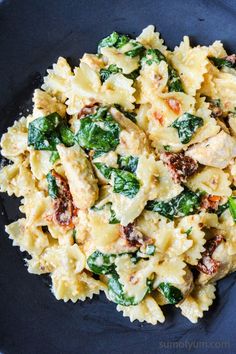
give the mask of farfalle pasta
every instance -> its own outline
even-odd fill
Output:
[[[42,87],[34,90],[32,113],[16,121],[1,138],[1,150],[5,166],[0,169],[0,191],[21,198],[20,210],[24,216],[5,227],[14,244],[29,255],[26,264],[31,274],[50,274],[52,282],[51,289],[57,300],[77,302],[104,291],[109,300],[117,304],[117,310],[132,321],[136,320],[154,325],[165,321],[162,309],[167,303],[177,307],[193,324],[208,310],[214,299],[216,281],[236,270],[236,195],[235,191],[236,171],[236,56],[227,54],[221,42],[216,40],[212,45],[191,47],[188,36],[173,51],[169,51],[154,26],[150,25],[135,39],[127,35],[115,32],[100,41],[96,55],[85,53],[77,67],[71,67],[65,58],[60,57],[47,72]]]

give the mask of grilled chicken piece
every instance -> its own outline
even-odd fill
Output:
[[[190,149],[187,150],[186,154],[196,160],[200,163],[204,165],[221,168],[222,169],[228,166],[232,158],[236,157],[236,138],[232,137],[228,134],[222,131],[216,135],[216,136],[212,137],[201,143],[193,145]]]

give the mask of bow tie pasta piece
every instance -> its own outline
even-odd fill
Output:
[[[185,36],[179,47],[176,47],[172,55],[170,55],[171,61],[175,69],[177,69],[180,74],[181,79],[184,87],[184,91],[191,96],[195,96],[196,92],[200,87],[203,80],[203,75],[207,72],[207,68],[208,60],[207,61],[208,50],[204,47],[198,46],[194,48],[191,48],[189,40],[189,37]]]
[[[48,247],[49,241],[47,235],[43,232],[41,228],[33,225],[28,225],[26,219],[22,218],[6,226],[6,231],[9,235],[9,238],[13,240],[13,245],[20,247],[21,252],[26,251],[31,255],[40,255],[44,249]]]
[[[173,258],[166,257],[160,264],[156,263],[155,268],[156,278],[154,282],[153,288],[155,288],[162,282],[164,282],[176,284],[183,284],[184,282],[184,277],[186,273],[186,264],[182,259],[181,257],[171,257]]]
[[[98,190],[97,181],[95,177],[90,163],[82,149],[77,145],[67,148],[62,145],[58,145],[57,147],[65,172],[68,181],[75,206],[80,209],[85,209],[93,206],[95,202],[98,197]]]
[[[117,311],[119,312],[123,312],[123,316],[125,317],[129,317],[131,322],[134,322],[136,319],[140,322],[144,322],[144,321],[153,325],[157,324],[158,322],[163,323],[165,319],[163,313],[161,309],[158,305],[157,303],[151,295],[147,295],[142,301],[142,302],[137,305],[133,306],[127,306],[117,305]]]
[[[101,48],[101,53],[105,58],[109,66],[110,65],[115,64],[117,67],[121,69],[123,74],[129,74],[135,70],[138,69],[139,65],[139,59],[136,55],[136,57],[132,57],[125,55],[122,51],[122,47],[121,49],[117,49],[113,47],[103,47],[105,48]]]
[[[201,257],[201,254],[204,250],[204,245],[206,241],[205,238],[205,234],[201,229],[201,224],[202,220],[200,216],[198,215],[192,215],[184,217],[180,222],[179,221],[178,227],[182,232],[187,234],[187,239],[192,242],[192,245],[186,250],[184,254],[184,258],[187,263],[192,265],[196,265]]]
[[[136,98],[137,96],[136,102],[140,104],[150,103],[154,103],[157,98],[159,94],[166,90],[168,79],[168,65],[165,61],[161,61],[158,65],[155,61],[150,65],[146,65],[141,69],[140,74],[137,80],[137,89]]]
[[[164,40],[160,38],[160,34],[159,32],[155,32],[155,27],[152,25],[150,25],[143,29],[143,30],[140,35],[136,38],[136,40],[147,48],[157,49],[164,54],[168,53],[167,52],[167,48],[164,44]]]
[[[52,216],[52,201],[50,197],[49,196],[45,196],[44,192],[38,191],[33,191],[35,192],[25,195],[25,196],[22,202],[22,206],[20,208],[21,212],[26,213],[27,223],[29,225],[46,226],[49,222]]]
[[[227,56],[227,52],[225,50],[221,41],[217,40],[215,41],[214,41],[212,45],[211,45],[207,48],[208,50],[208,56],[212,57],[223,58]]]
[[[214,167],[204,167],[201,172],[198,173],[192,177],[188,180],[187,184],[190,189],[194,191],[201,190],[203,190],[210,195],[214,195],[224,197],[229,197],[232,193],[232,191],[230,187],[231,182],[229,179],[229,175],[222,170],[218,168]]]
[[[101,69],[105,67],[104,57],[98,57],[97,55],[93,54],[85,53],[81,59],[80,60],[81,63],[85,63],[86,64],[93,70],[99,72],[100,70]]]
[[[28,149],[27,144],[27,135],[26,118],[22,117],[19,121],[15,121],[12,127],[8,128],[7,133],[3,134],[1,140],[1,152],[2,156],[3,156],[10,159],[13,157],[15,157],[25,153]]]
[[[234,74],[223,72],[219,72],[217,76],[213,79],[214,81],[215,86],[217,94],[216,93],[217,98],[221,100],[222,106],[223,111],[227,112],[230,111],[234,111],[236,106],[236,75]]]
[[[42,180],[48,173],[53,167],[53,165],[51,161],[50,160],[51,152],[49,151],[43,151],[30,149],[30,154],[29,158],[31,170],[34,177],[38,179],[38,180]]]
[[[63,272],[60,268],[56,270],[51,274],[52,282],[52,291],[55,296],[57,300],[62,300],[65,302],[70,301],[75,302],[79,300],[83,301],[87,298],[91,299],[94,295],[98,295],[101,290],[105,290],[105,286],[100,280],[96,280],[85,272],[79,274],[75,274],[68,272]]]
[[[182,315],[186,317],[193,323],[197,323],[198,319],[203,317],[203,312],[208,310],[211,305],[212,305],[213,301],[215,298],[215,287],[212,283],[204,286],[196,286],[191,293],[181,304],[176,305],[176,307],[180,308],[181,310]]]
[[[53,96],[55,96],[60,102],[64,103],[66,100],[66,93],[68,86],[69,79],[73,76],[73,74],[71,70],[71,68],[66,59],[62,57],[59,57],[57,63],[53,64],[53,69],[48,69],[47,71],[48,75],[44,77],[44,83],[41,88]]]
[[[223,235],[227,242],[227,250],[229,255],[232,256],[236,255],[236,225],[230,212],[228,208],[227,208],[220,217],[219,220],[219,224],[218,228],[222,231],[223,229]]]
[[[28,124],[33,120],[40,117],[45,116],[46,116],[55,112],[56,112],[62,117],[64,117],[66,113],[66,105],[58,101],[56,97],[50,95],[50,94],[39,89],[34,90],[33,101],[34,105],[33,108],[33,112],[32,116],[28,116],[27,122]]]
[[[128,79],[120,73],[112,75],[102,84],[98,73],[93,70],[85,63],[81,63],[80,67],[74,69],[74,75],[70,80],[69,88],[67,94],[68,99],[67,102],[68,107],[67,112],[69,115],[79,113],[84,106],[90,104],[93,102],[98,102],[104,104],[119,104],[128,110],[133,109],[134,107],[133,103],[135,99],[133,95],[136,90],[132,87],[133,81]]]
[[[7,192],[10,197],[13,193],[16,197],[22,197],[28,195],[32,193],[36,190],[35,180],[34,180],[31,172],[24,164],[21,159],[15,161],[12,165],[8,165],[4,167],[0,170],[0,188],[1,192]]]

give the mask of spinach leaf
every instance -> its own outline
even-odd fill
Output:
[[[127,56],[131,57],[135,57],[139,55],[140,56],[144,53],[145,49],[145,47],[140,43],[134,40],[130,40],[129,42],[132,46],[133,48],[124,53]]]
[[[100,78],[102,83],[106,81],[110,76],[110,75],[122,72],[122,69],[117,67],[117,65],[113,64],[112,64],[106,69],[101,69],[100,72]]]
[[[100,53],[102,47],[113,47],[120,48],[129,42],[130,38],[126,35],[123,35],[116,32],[112,32],[111,34],[100,41],[98,47],[98,53]]]
[[[115,213],[113,209],[112,208],[112,204],[110,203],[111,204],[110,207],[110,215],[111,213],[109,220],[109,224],[119,224],[120,222],[119,218],[118,220]]]
[[[114,193],[119,193],[129,198],[133,198],[138,192],[140,188],[140,183],[136,177],[135,176],[135,175],[127,171],[123,170],[114,169],[112,172],[114,176],[114,184],[113,189]]]
[[[181,143],[186,144],[191,140],[194,134],[197,130],[199,127],[203,126],[204,122],[202,118],[196,116],[189,113],[184,113],[184,114],[177,118],[171,125],[171,127],[173,127],[177,129],[179,138],[181,142]]]
[[[171,146],[169,145],[164,145],[163,147],[165,151],[170,152],[171,150]]]
[[[93,273],[98,274],[108,274],[113,272],[115,268],[114,263],[116,256],[117,255],[111,254],[104,254],[98,250],[94,252],[88,257],[87,262],[88,266]]]
[[[184,92],[182,83],[180,77],[178,73],[173,67],[169,65],[168,68],[168,83],[167,83],[169,90],[169,92]]]
[[[236,63],[233,62],[224,58],[209,57],[209,60],[219,69],[223,68],[224,67],[232,68],[236,68]]]
[[[98,151],[94,151],[92,156],[93,158],[94,159],[95,159],[105,154],[106,154],[106,152],[97,150]]]
[[[138,157],[128,156],[119,156],[118,159],[118,164],[120,169],[134,173],[136,171],[138,163]]]
[[[62,118],[59,114],[55,112],[47,116],[41,117],[36,119],[29,124],[28,135],[28,145],[33,147],[36,150],[48,150],[56,153],[56,145],[62,143],[63,143],[67,146],[72,146],[74,143],[74,135]],[[52,156],[53,161],[57,157],[54,153]]]
[[[129,119],[133,122],[136,123],[136,114],[132,112],[125,111],[119,104],[116,104],[114,105],[117,110],[118,110],[123,114],[124,114],[125,117]]]
[[[119,278],[118,274],[114,271],[111,276],[108,283],[108,290],[109,296],[111,300],[112,301],[118,304],[125,306],[131,306],[136,305],[142,301],[146,294],[152,291],[153,285],[153,279],[151,278],[146,280],[146,288],[143,294],[139,298],[135,298],[134,296],[130,297],[127,293],[125,293],[123,289],[123,285],[119,282]]]
[[[103,107],[98,109],[98,110],[94,115],[90,115],[85,117],[81,119],[80,126],[79,130],[75,137],[76,140],[82,148],[91,149],[98,151],[107,152],[115,149],[119,143],[120,126],[113,118],[109,112],[107,107]]]
[[[186,235],[189,236],[191,234],[193,227],[191,227],[185,231]]]
[[[33,146],[35,150],[52,150],[50,151],[56,150],[56,145],[61,142],[56,131],[62,119],[57,113],[53,113],[47,116],[38,118],[31,122],[30,122],[28,130],[28,145]]]
[[[68,147],[73,146],[74,144],[74,134],[66,124],[61,124],[60,129],[59,127],[61,139],[64,145]]]
[[[236,197],[232,196],[234,197],[230,197],[228,201],[229,209],[235,223],[236,221]]]
[[[112,168],[102,163],[96,162],[94,164],[99,170],[103,175],[105,178],[110,179],[113,175],[114,179],[114,184],[113,189],[114,193],[119,193],[130,198],[133,198],[138,192],[140,188],[140,184],[138,180],[133,173],[124,170],[120,170],[115,168]]]
[[[72,236],[74,243],[77,243],[77,238],[76,240],[77,236],[77,233],[75,227],[72,232]]]
[[[104,164],[99,162],[95,162],[94,164],[96,167],[106,179],[110,179],[111,177],[112,171],[113,173],[114,168],[112,168]]]
[[[225,210],[229,208],[229,202],[224,203],[226,204],[220,205],[219,206],[217,210],[216,209],[216,214],[219,216],[221,216]]]
[[[115,46],[116,48],[120,48],[122,47],[130,41],[130,37],[128,35],[120,34],[119,35],[118,40],[116,42]]]
[[[50,157],[50,161],[53,165],[60,157],[58,151],[52,151]]]
[[[183,300],[183,296],[181,290],[167,282],[163,282],[159,284],[159,288],[163,294],[170,304],[176,304]]]
[[[191,191],[186,188],[186,189],[177,196],[173,198],[168,201],[159,201],[157,200],[149,201],[146,206],[146,209],[152,211],[157,212],[161,215],[173,220],[174,217],[178,217],[190,215],[195,213],[198,209],[200,205],[201,197],[201,193],[195,193]]]
[[[109,280],[108,285],[108,290],[109,296],[111,300],[112,301],[118,304],[125,306],[137,305],[138,303],[135,299],[134,297],[130,297],[126,294],[124,293],[122,284],[119,281],[119,277],[117,273],[115,272],[114,272]]]
[[[166,57],[157,49],[147,49],[144,56],[142,57],[141,62],[142,65],[146,64],[148,65],[152,65],[153,61],[154,62],[158,64],[162,61],[163,61],[167,62]]]
[[[135,81],[140,74],[140,67],[130,73],[129,74],[125,74],[126,78],[130,79],[134,81]]]
[[[58,195],[58,188],[55,177],[53,176],[51,172],[49,172],[46,176],[46,177],[48,184],[48,191],[51,198],[56,199]]]

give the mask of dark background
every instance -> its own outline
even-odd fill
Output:
[[[0,224],[1,228],[0,245],[0,353],[7,354],[116,354],[124,354],[132,352],[143,354],[187,352],[192,345],[191,353],[236,353],[235,333],[236,323],[236,296],[235,275],[230,276],[218,284],[217,299],[211,309],[196,326],[180,315],[179,311],[165,307],[166,321],[163,325],[153,326],[136,322],[132,324],[115,311],[115,305],[107,301],[103,295],[82,303],[73,304],[56,301],[49,289],[48,279],[28,274],[24,264],[24,256],[17,248],[13,248],[4,231],[4,226],[17,218],[17,199],[2,196],[0,202]],[[60,55],[70,58],[72,63],[77,64],[84,51],[95,52],[98,40],[115,30],[136,36],[148,24],[155,24],[171,49],[179,43],[185,34],[191,35],[192,43],[209,44],[216,39],[221,39],[232,53],[236,47],[235,25],[236,9],[236,1],[202,0],[146,1],[120,0],[101,1],[85,0],[80,1],[64,0],[31,0],[0,1],[0,134],[19,117],[19,112],[26,113],[26,109],[31,107],[31,98],[33,89],[38,86],[45,71]]]

